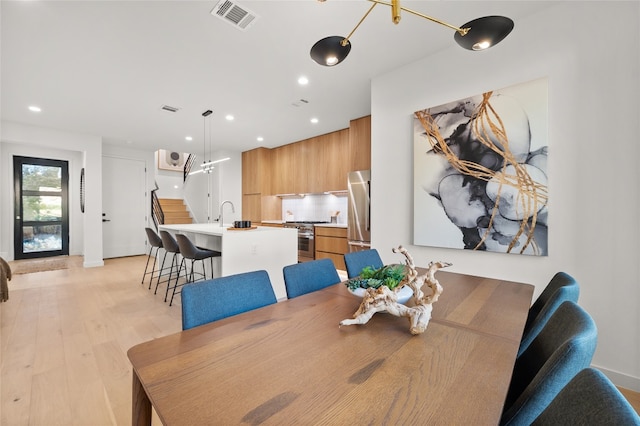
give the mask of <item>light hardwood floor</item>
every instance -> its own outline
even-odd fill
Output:
[[[0,304],[1,328],[1,425],[126,425],[131,423],[131,397],[132,369],[126,354],[128,349],[136,344],[181,330],[181,309],[179,301],[171,307],[163,301],[164,293],[155,295],[140,283],[146,256],[107,260],[102,268],[81,268],[81,260],[77,261],[68,269],[14,276],[10,283],[9,302]],[[154,424],[160,424],[156,417]]]
[[[180,331],[181,327],[181,311],[179,297],[172,307],[163,302],[164,293],[155,295],[140,283],[146,256],[106,260],[104,267],[82,269],[81,258],[71,258],[69,269],[14,276],[10,284],[10,300],[0,304],[1,333],[0,424],[8,426],[35,425],[76,425],[80,426],[127,425],[131,423],[131,366],[126,355],[127,350],[138,343]],[[622,390],[638,412],[640,405],[640,393]],[[154,413],[154,425],[161,424]]]

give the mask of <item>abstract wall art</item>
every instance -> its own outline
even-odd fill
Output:
[[[488,92],[414,112],[414,245],[542,256],[548,256],[548,192],[547,169],[548,147],[548,80],[544,78]]]

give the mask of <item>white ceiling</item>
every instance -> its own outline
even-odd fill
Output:
[[[237,0],[237,4],[260,16],[245,32],[209,14],[218,1],[1,1],[1,119],[103,137],[107,143],[143,149],[161,149],[201,153],[210,136],[213,149],[247,150],[259,146],[273,147],[348,127],[349,120],[370,114],[370,79],[446,48],[459,49],[473,67],[473,57],[483,53],[463,50],[453,41],[453,31],[405,12],[399,25],[392,24],[389,6],[378,5],[351,38],[352,50],[347,60],[335,67],[320,67],[309,58],[309,50],[318,39],[331,35],[347,36],[371,5],[366,1],[326,0],[255,1]],[[442,1],[404,1],[402,5],[457,25],[485,15],[504,15],[512,18],[518,31],[518,19],[550,5],[548,1]],[[296,79],[303,74],[310,80],[308,86],[299,86]],[[202,111],[214,110],[208,121],[206,134]],[[159,109],[164,104],[180,108],[176,114]],[[32,113],[27,109],[31,104],[43,108],[41,113]],[[447,73],[447,64],[433,64]],[[225,120],[227,113],[235,116],[233,123]],[[309,122],[313,116],[320,120],[316,125]],[[194,138],[192,142],[184,141],[187,134]],[[265,142],[255,140],[260,134]]]

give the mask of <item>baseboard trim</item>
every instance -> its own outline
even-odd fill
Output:
[[[100,267],[104,266],[104,261],[95,261],[93,262],[85,262],[83,263],[83,267],[87,268],[96,267]]]
[[[616,386],[627,389],[637,392],[640,392],[640,378],[631,376],[615,371],[604,368],[596,365],[591,366],[599,370],[607,376]]]

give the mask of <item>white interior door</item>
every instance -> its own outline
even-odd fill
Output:
[[[146,182],[145,161],[103,156],[102,164],[103,174],[103,258],[110,258],[145,254],[146,233],[144,229],[146,225]]]

